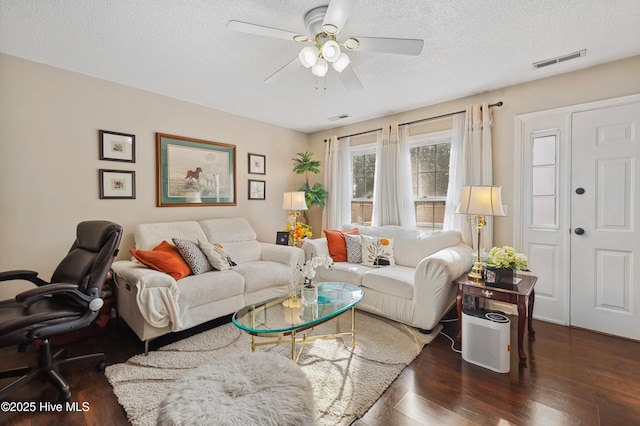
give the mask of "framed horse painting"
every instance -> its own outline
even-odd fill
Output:
[[[186,206],[236,206],[236,146],[234,145],[160,133],[156,133],[157,165],[157,207]]]

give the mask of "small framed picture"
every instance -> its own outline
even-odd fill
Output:
[[[135,135],[109,131],[99,130],[99,138],[100,160],[118,161],[135,163]]]
[[[249,153],[248,156],[248,169],[250,174],[259,174],[266,175],[266,156],[264,155]]]
[[[281,245],[289,245],[289,232],[279,231],[277,233],[276,240],[276,244]]]
[[[489,268],[485,267],[484,271],[485,279],[485,283],[490,284],[496,284],[497,282],[497,276],[495,268]]]
[[[248,200],[265,200],[266,188],[266,181],[260,180],[248,180]]]
[[[100,199],[136,199],[135,188],[135,171],[110,170],[100,169],[99,171]]]

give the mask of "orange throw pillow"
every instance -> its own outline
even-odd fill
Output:
[[[360,233],[356,227],[355,229],[348,231],[345,233],[335,230],[324,230],[325,235],[327,239],[329,253],[334,262],[347,262],[347,255],[346,242],[344,234],[357,235]]]
[[[191,275],[192,271],[188,265],[181,256],[176,247],[166,241],[165,240],[152,250],[142,250],[130,249],[130,253],[141,263],[150,268],[166,273],[176,280]]]

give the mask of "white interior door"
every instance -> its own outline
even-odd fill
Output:
[[[640,103],[625,105],[574,113],[572,117],[571,182],[571,284],[570,324],[576,326],[633,339],[640,340],[640,199],[638,192],[640,188],[640,142],[638,134],[640,127]]]
[[[529,257],[529,267],[538,278],[535,289],[536,299],[533,313],[536,318],[565,325],[569,324],[569,242],[570,200],[568,196],[569,167],[567,166],[570,155],[570,114],[566,111],[551,111],[547,113],[535,113],[517,117],[516,121],[517,137],[520,141],[516,154],[516,170],[522,170],[516,176],[516,199],[521,200],[515,204],[515,247]]]

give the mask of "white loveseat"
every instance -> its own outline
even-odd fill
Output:
[[[359,263],[335,262],[332,269],[317,268],[315,282],[332,281],[345,282],[360,286],[364,291],[364,297],[356,308],[377,314],[426,331],[432,330],[455,302],[456,288],[452,281],[470,268],[474,260],[472,248],[462,241],[460,233],[451,231],[429,233],[419,230],[390,225],[376,227],[372,226],[348,225],[341,230],[345,232],[357,227],[360,235],[389,238],[393,240],[393,251],[395,259],[395,266],[370,267]],[[316,255],[330,255],[326,237],[306,241],[303,246],[307,260]]]
[[[182,278],[177,281],[168,274],[149,268],[135,261],[118,261],[113,264],[117,289],[117,309],[119,314],[145,344],[146,353],[149,340],[167,333],[180,331],[232,313],[249,304],[286,294],[293,279],[299,281],[299,267],[304,261],[304,251],[298,248],[256,241],[256,232],[245,218],[225,218],[208,220],[141,224],[136,227],[134,233],[136,250],[151,250],[164,241],[171,242],[175,237],[195,242],[204,241],[221,244],[225,251],[237,265],[222,271],[216,270]]]

